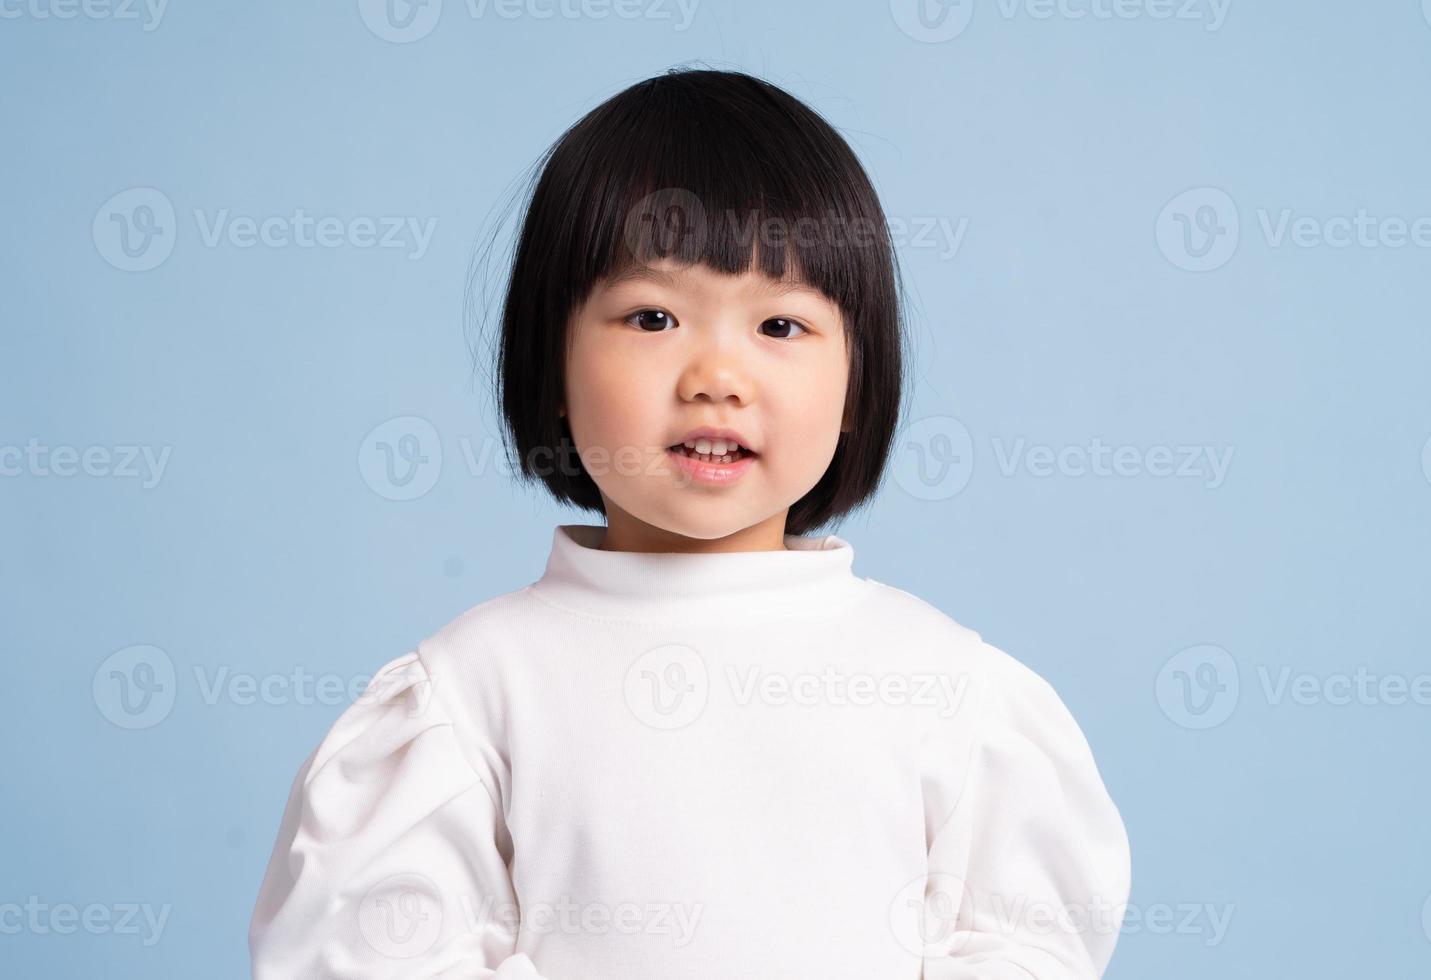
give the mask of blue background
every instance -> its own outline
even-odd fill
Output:
[[[912,410],[889,482],[872,508],[834,529],[856,546],[856,571],[919,594],[1049,678],[1081,722],[1132,837],[1134,909],[1109,978],[1424,977],[1431,962],[1430,703],[1276,696],[1284,670],[1327,692],[1358,670],[1412,684],[1429,670],[1431,528],[1431,243],[1390,247],[1388,235],[1336,247],[1335,216],[1413,221],[1431,215],[1431,23],[1417,0],[1364,4],[1233,0],[1216,29],[1206,0],[1187,19],[1154,17],[1157,0],[1084,3],[951,6],[934,40],[905,3],[699,2],[688,26],[672,1],[640,18],[542,16],[542,0],[504,16],[449,0],[425,37],[383,37],[354,2],[170,2],[160,19],[54,15],[53,0],[6,0],[0,20],[0,186],[6,230],[0,244],[0,572],[4,677],[0,902],[172,906],[158,942],[108,931],[0,934],[0,972],[14,976],[247,976],[246,927],[293,773],[343,707],[275,688],[296,670],[358,681],[469,606],[538,577],[555,523],[593,521],[516,487],[502,467],[485,370],[473,371],[462,296],[470,259],[531,163],[571,121],[624,86],[676,64],[747,69],[784,86],[839,126],[869,168],[893,223],[964,228],[962,238],[900,244],[914,333]],[[289,216],[436,221],[428,249],[205,243],[202,227],[221,218]],[[26,446],[168,450],[158,482],[105,469],[65,476],[17,455]],[[108,671],[135,661],[176,671],[163,718],[126,729]],[[1233,454],[1224,477],[1149,473],[1159,446],[1178,462],[1185,446]],[[117,230],[157,203],[148,270],[127,272]],[[1084,473],[1075,455],[1095,443],[1130,449],[1123,476]],[[387,473],[384,453],[417,447],[430,491]],[[269,681],[271,695],[247,704],[239,687],[205,698],[205,684],[240,674]],[[1305,222],[1301,246],[1275,232],[1284,209]],[[1018,447],[1048,447],[1052,467],[1005,459]]]

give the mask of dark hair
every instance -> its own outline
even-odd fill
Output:
[[[757,266],[770,277],[799,277],[841,308],[850,350],[850,373],[844,412],[852,431],[841,433],[832,461],[816,486],[790,508],[785,532],[802,535],[843,516],[872,498],[882,479],[900,414],[903,385],[903,330],[896,263],[883,210],[869,178],[845,140],[811,108],[771,83],[738,71],[673,69],[621,90],[568,128],[536,164],[542,169],[521,220],[502,309],[496,390],[509,450],[514,448],[521,479],[542,482],[557,499],[605,515],[599,490],[577,457],[567,419],[561,416],[570,318],[601,280],[658,256],[735,275]],[[812,236],[801,232],[812,223],[824,230]],[[723,215],[739,215],[738,221],[710,220]],[[748,232],[760,229],[758,245]]]

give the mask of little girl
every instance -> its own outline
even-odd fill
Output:
[[[811,109],[777,87],[740,72],[670,71],[621,91],[570,128],[549,151],[524,216],[502,313],[499,388],[504,421],[523,475],[604,522],[557,525],[538,581],[475,606],[381,670],[298,772],[253,916],[249,938],[256,980],[478,980],[1066,980],[1101,977],[1115,946],[1131,881],[1128,837],[1078,724],[1045,679],[914,595],[854,573],[852,544],[820,529],[872,498],[884,471],[902,403],[901,314],[887,223],[870,181],[846,142]]]

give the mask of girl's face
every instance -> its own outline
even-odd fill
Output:
[[[792,281],[773,280],[756,271],[730,277],[698,264],[684,266],[664,259],[598,285],[572,318],[563,407],[581,461],[603,495],[609,529],[604,547],[620,550],[779,550],[789,507],[814,487],[831,463],[841,428],[850,364],[841,310],[820,292]],[[713,470],[680,458],[672,448],[701,426],[733,430],[754,456]]]

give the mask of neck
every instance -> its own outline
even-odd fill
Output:
[[[605,499],[608,525],[599,545],[600,550],[618,552],[704,554],[787,550],[785,542],[785,526],[788,508],[782,510],[760,522],[726,535],[706,538],[681,534],[639,520]]]

